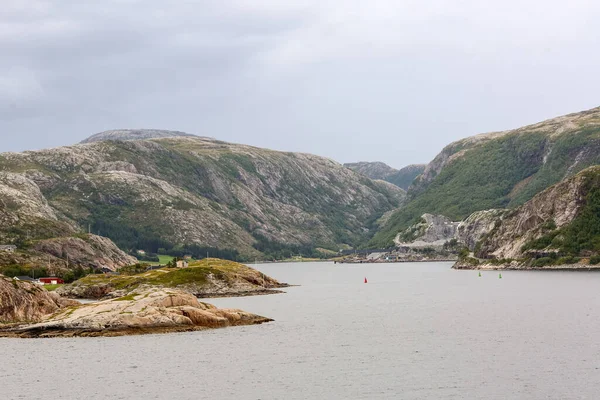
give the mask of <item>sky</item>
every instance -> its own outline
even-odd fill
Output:
[[[0,152],[43,148],[74,144],[99,131],[124,128],[170,129],[278,150],[308,152],[341,161],[383,161],[397,168],[414,163],[426,163],[451,141],[480,133],[514,128],[553,117],[600,106],[600,2],[593,0],[327,0],[199,0],[195,1],[133,0],[3,0],[0,23]]]

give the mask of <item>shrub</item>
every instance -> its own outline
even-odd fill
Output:
[[[572,256],[566,256],[558,259],[556,262],[557,265],[569,265],[577,263],[581,260],[580,259],[576,257]]]
[[[553,258],[549,257],[543,257],[538,259],[537,259],[532,262],[532,267],[536,268],[545,267],[543,266],[553,265],[555,261]]]
[[[600,255],[595,255],[590,258],[590,263],[591,265],[595,265],[600,264]]]

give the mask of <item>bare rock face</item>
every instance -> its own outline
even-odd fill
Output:
[[[14,280],[0,275],[0,323],[33,322],[39,321],[51,314],[56,312],[62,308],[77,303],[60,297],[53,293],[47,291],[40,286],[32,283]]]
[[[56,213],[49,205],[46,199],[42,194],[38,186],[31,180],[21,174],[2,172],[0,174],[0,200],[3,206],[0,209],[5,213],[12,216],[10,220],[17,221],[24,218],[36,218],[52,220],[57,220]]]
[[[519,208],[509,213],[502,219],[501,223],[483,243],[477,256],[484,258],[515,259],[522,257],[522,250],[523,245],[542,236],[546,232],[542,229],[547,223],[551,223],[560,228],[572,222],[577,215],[584,202],[584,182],[587,176],[582,173],[553,186],[539,194]],[[600,167],[593,167],[587,170],[600,172]]]
[[[501,217],[508,212],[507,210],[495,209],[475,212],[459,224],[457,230],[457,236],[458,240],[472,251],[474,250],[477,244],[481,239],[492,231]]]
[[[39,241],[35,246],[35,250],[39,252],[49,254],[57,258],[64,260],[68,259],[71,264],[76,265],[89,266],[99,269],[105,268],[114,271],[121,267],[138,263],[137,259],[125,253],[116,246],[110,239],[94,235],[83,235],[80,237],[63,237],[52,239]]]
[[[457,230],[459,223],[451,221],[450,219],[442,215],[423,214],[420,222],[412,226],[396,237],[395,242],[398,247],[403,247],[422,248],[426,247],[439,248],[444,246],[447,242],[457,238]]]
[[[161,130],[149,129],[125,129],[121,130],[111,130],[98,133],[81,142],[83,144],[111,140],[142,140],[158,138],[185,137],[194,137],[197,135],[176,131]]]
[[[124,297],[67,309],[50,317],[39,323],[22,327],[8,331],[0,332],[0,336],[39,337],[80,336],[112,336],[132,334],[165,332],[188,331],[211,328],[220,328],[232,326],[259,324],[271,321],[270,319],[234,309],[219,309],[209,304],[199,302],[194,295],[174,290],[150,289],[143,292],[130,294]]]

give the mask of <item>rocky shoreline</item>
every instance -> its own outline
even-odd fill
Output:
[[[137,273],[90,275],[70,285],[66,285],[54,292],[49,292],[40,286],[31,283],[18,281],[0,276],[0,337],[34,338],[119,336],[154,333],[184,332],[272,322],[272,319],[235,309],[219,309],[210,304],[202,302],[198,298],[251,296],[283,293],[279,289],[289,286],[244,265],[217,259],[207,259],[184,268],[166,268]],[[98,300],[87,304],[79,303],[71,298]]]
[[[33,338],[121,336],[128,335],[194,331],[246,325],[254,325],[274,321],[271,319],[235,309],[219,309],[212,305],[198,301],[196,297],[188,293],[162,289],[152,289],[139,293],[133,293],[124,297],[83,305],[66,307],[37,323],[5,325],[0,331],[0,337]]]
[[[467,263],[461,263],[460,261],[454,264],[452,268],[458,270],[478,270],[501,271],[505,270],[518,271],[600,271],[600,265],[580,264],[581,263],[573,264],[551,265],[541,267],[533,267],[521,263],[515,262],[508,264],[497,265],[493,264],[484,264],[474,265]]]

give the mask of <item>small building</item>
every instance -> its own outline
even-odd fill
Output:
[[[17,246],[13,245],[0,245],[0,251],[13,253],[14,252],[17,250]]]
[[[43,277],[45,278],[40,278],[39,281],[44,285],[49,285],[64,284],[64,280],[60,278],[54,277]]]
[[[36,281],[34,278],[27,276],[17,276],[13,278],[15,280],[29,282],[36,283]]]
[[[176,267],[179,268],[187,268],[188,266],[188,262],[186,261],[180,260],[182,261],[177,261],[176,263]]]

